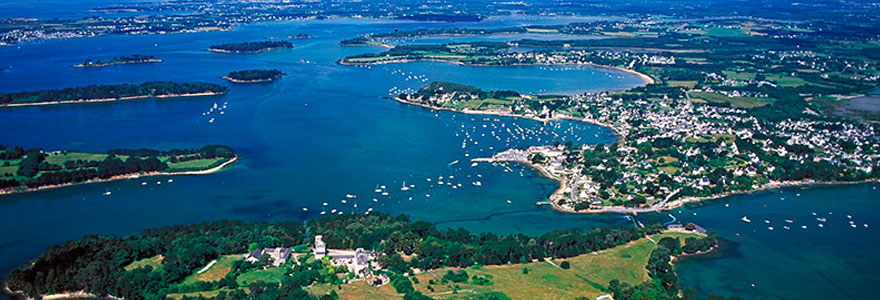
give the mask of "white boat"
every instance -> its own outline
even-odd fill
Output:
[[[822,228],[823,226],[824,228],[824,225],[820,223],[819,225],[818,223],[818,227]]]
[[[304,211],[308,211],[308,208],[304,207],[301,209]]]
[[[327,213],[324,211],[323,211],[319,214],[324,215]]]
[[[403,185],[401,188],[401,191],[408,191],[410,188],[406,186],[406,184],[404,180]]]
[[[742,221],[748,223],[752,222],[751,221],[747,216],[745,216],[741,218]]]
[[[382,192],[381,195],[386,196],[390,195],[389,194],[388,192]]]
[[[147,184],[147,182],[142,182],[142,186],[146,186]]]
[[[169,180],[166,182],[171,183],[173,182],[173,179],[167,179]]]
[[[475,167],[478,166],[478,163],[475,162],[471,164],[471,167]]]
[[[509,204],[512,204],[511,200],[507,200],[505,201]]]
[[[471,183],[473,184],[471,185],[478,186],[482,186],[482,183],[479,181],[475,181]]]
[[[793,220],[787,219],[784,221],[787,223],[793,223]]]
[[[774,229],[771,225],[770,227],[769,225],[768,230],[773,231]]]
[[[351,194],[347,194],[346,197],[349,198],[356,198],[356,195]]]
[[[378,199],[374,198],[373,197],[373,202],[378,202]]]
[[[323,202],[322,204],[323,206],[327,206],[329,204],[327,202]]]
[[[825,222],[827,221],[826,218],[817,218],[817,221],[821,222]]]
[[[789,230],[791,228],[787,226],[783,226],[783,227],[785,230]]]
[[[112,192],[108,190],[103,193],[104,196],[108,196],[112,194]]]
[[[332,214],[332,213],[336,213],[337,210],[335,209],[333,209],[329,212]]]
[[[802,225],[801,228],[803,229],[807,229],[807,226],[806,225]]]
[[[341,203],[345,204],[346,202],[347,204],[347,200],[343,199],[342,201],[341,199]]]

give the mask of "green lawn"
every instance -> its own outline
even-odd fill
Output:
[[[265,269],[256,269],[240,275],[236,280],[240,286],[247,286],[251,283],[260,281],[270,283],[268,282],[280,283],[282,279],[289,267],[285,265],[277,267],[269,267]]]

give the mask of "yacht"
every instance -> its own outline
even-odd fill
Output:
[[[407,185],[406,187],[406,184],[404,180],[403,185],[401,188],[401,191],[408,191],[410,189]]]
[[[741,218],[742,221],[748,223],[752,222],[751,221],[747,216],[745,216]]]

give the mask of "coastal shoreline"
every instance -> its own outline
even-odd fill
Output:
[[[73,67],[78,68],[90,68],[103,67],[115,65],[133,64],[150,63],[160,63],[163,61],[160,59],[145,59],[147,60],[129,61],[122,62],[106,63],[101,63],[88,65],[82,64],[73,65]]]
[[[192,97],[224,95],[227,92],[203,92],[201,93],[177,94],[153,95],[135,96],[112,98],[88,99],[81,99],[57,101],[53,101],[29,103],[13,103],[0,105],[0,107],[12,107],[35,106],[49,105],[66,104],[88,103],[107,102],[133,100],[139,99],[158,98]]]
[[[217,172],[237,161],[238,157],[237,155],[217,166],[204,170],[192,171],[170,172],[154,172],[133,174],[119,175],[104,179],[99,178],[81,182],[37,187],[33,188],[0,190],[0,197],[7,195],[35,192],[46,190],[72,186],[114,181],[133,179],[147,178],[159,176],[173,176],[196,175],[205,175]]]
[[[294,48],[292,47],[272,47],[254,51],[236,51],[228,50],[213,48],[208,48],[207,51],[219,53],[234,54],[255,54],[267,51],[278,49],[289,48]]]
[[[346,61],[342,58],[336,62],[341,65],[374,65],[400,63],[407,63],[424,61],[433,62],[442,62],[466,66],[488,67],[492,66],[496,67],[513,66],[587,66],[599,68],[611,69],[637,76],[645,82],[644,84],[654,84],[656,81],[649,75],[633,70],[617,66],[603,65],[591,63],[570,63],[552,64],[530,63],[518,63],[501,65],[483,64],[470,64],[457,61],[450,61],[441,59],[427,58],[419,59],[396,59],[383,61],[364,63],[355,63]]]
[[[221,78],[233,83],[255,83],[272,82],[278,79],[275,78],[264,79],[248,80],[244,80],[236,79],[226,76],[221,77]]]
[[[681,207],[688,203],[697,203],[736,195],[749,194],[762,191],[778,189],[787,187],[833,185],[843,185],[869,183],[876,183],[880,181],[875,179],[869,179],[857,181],[838,181],[830,182],[806,180],[798,181],[770,182],[756,189],[745,191],[732,191],[714,195],[698,197],[694,196],[686,196],[669,202],[665,202],[659,206],[644,207],[638,208],[615,206],[608,206],[597,209],[576,210],[560,206],[554,199],[564,197],[565,191],[569,188],[566,180],[552,175],[543,167],[527,161],[505,160],[496,160],[492,158],[472,158],[471,162],[511,162],[520,163],[534,170],[543,177],[556,181],[559,186],[552,194],[548,196],[548,201],[537,202],[538,205],[549,204],[551,208],[562,213],[581,214],[599,214],[603,213],[628,214],[648,213],[666,211]],[[441,110],[473,115],[485,115],[509,117],[527,119],[543,122],[558,120],[570,120],[588,123],[607,128],[613,131],[622,143],[625,137],[622,130],[611,125],[590,119],[570,116],[556,116],[549,118],[542,118],[495,111],[479,111],[464,109],[458,109],[446,107],[436,107],[421,103],[417,103],[396,97],[390,97],[395,101],[409,105],[413,105],[434,110]]]
[[[41,295],[41,300],[51,300],[74,299],[97,299],[120,300],[124,299],[110,295],[104,296],[99,296],[94,294],[88,293],[83,290],[79,291],[53,294]],[[9,288],[7,283],[4,280],[2,289],[0,289],[0,295],[5,295],[11,298],[21,300],[36,300],[28,296],[22,291],[14,291]]]

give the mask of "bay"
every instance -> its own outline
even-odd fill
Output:
[[[242,157],[229,169],[212,175],[145,179],[86,185],[0,197],[0,274],[4,274],[55,244],[87,234],[135,234],[144,228],[230,218],[261,221],[306,220],[331,210],[364,213],[367,208],[394,214],[403,213],[447,227],[463,227],[475,231],[536,234],[561,228],[632,224],[621,215],[566,215],[533,205],[554,191],[556,183],[518,165],[470,167],[469,159],[507,149],[562,141],[611,144],[617,139],[607,128],[567,121],[543,124],[536,121],[435,112],[385,99],[392,89],[414,89],[434,80],[447,80],[490,89],[511,89],[527,93],[574,93],[622,89],[642,84],[636,76],[600,68],[520,66],[514,67],[467,67],[434,62],[374,66],[370,68],[336,65],[335,61],[348,55],[382,51],[381,47],[339,47],[338,41],[371,32],[385,32],[400,28],[440,28],[472,25],[359,19],[252,24],[234,31],[146,36],[109,36],[87,39],[57,40],[0,48],[0,91],[7,92],[106,83],[135,83],[152,80],[207,81],[232,87],[227,96],[9,108],[0,109],[0,143],[59,150],[104,151],[111,148],[154,148],[197,147],[211,143],[231,145]],[[677,270],[685,289],[696,288],[701,295],[734,295],[760,299],[876,298],[878,255],[871,251],[880,244],[876,229],[880,215],[874,184],[795,189],[737,196],[670,212],[684,222],[694,222],[719,233],[725,244],[717,253],[680,260]],[[303,33],[314,36],[313,40],[292,40],[296,47],[251,55],[230,55],[203,51],[212,44],[284,37]],[[276,67],[289,75],[276,83],[237,86],[219,79],[228,71]],[[81,69],[69,67],[88,58],[105,58],[133,54],[156,55],[163,63]],[[553,18],[492,18],[475,25],[497,27],[560,21]],[[215,104],[228,103],[223,115],[202,116]],[[828,225],[820,230],[811,212],[828,214]],[[436,186],[439,176],[462,187]],[[389,196],[374,193],[376,185],[386,185]],[[353,199],[341,204],[346,194],[358,194],[356,210]],[[797,226],[782,230],[784,219],[792,219]],[[638,217],[668,219],[667,212]],[[404,183],[417,185],[410,192],[399,191]],[[777,229],[769,232],[762,220],[769,219]],[[738,220],[746,214],[754,221],[749,225]],[[858,223],[857,229],[849,226],[848,219]],[[528,135],[507,133],[506,128]],[[100,195],[109,188],[113,196]]]

